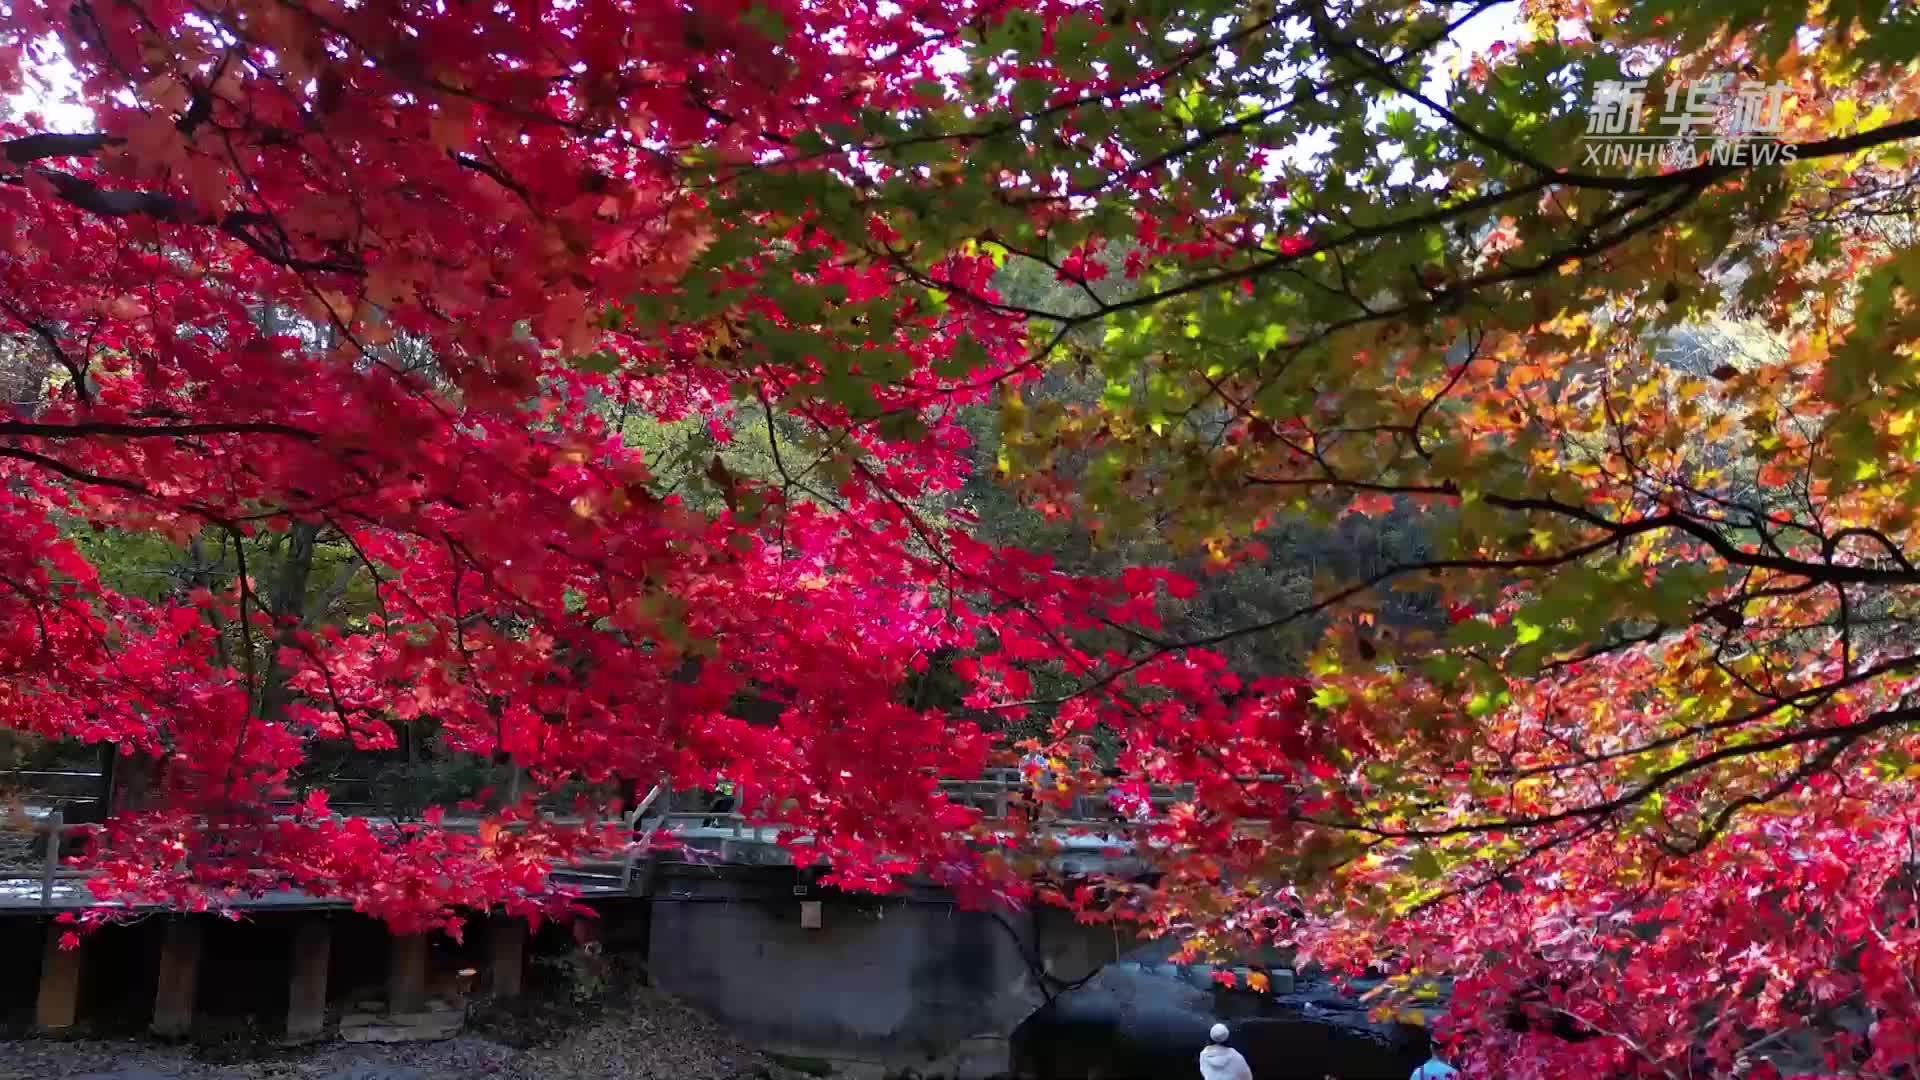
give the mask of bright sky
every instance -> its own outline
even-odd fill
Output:
[[[1521,31],[1520,5],[1517,0],[1496,5],[1472,19],[1455,33],[1448,44],[1438,50],[1436,67],[1443,71],[1450,65],[1463,65],[1464,58],[1483,51],[1497,41],[1514,42]],[[1431,77],[1424,89],[1431,90],[1445,86],[1448,80]]]
[[[35,49],[34,54],[39,63],[27,67],[27,90],[6,99],[6,118],[18,119],[36,111],[41,118],[40,129],[66,133],[92,131],[92,112],[78,103],[79,93],[77,74],[58,49]]]
[[[1456,73],[1464,68],[1468,59],[1500,41],[1515,42],[1522,29],[1519,0],[1497,4],[1478,14],[1457,30],[1447,42],[1436,48],[1428,62],[1421,89],[1427,97],[1443,102],[1447,97]],[[1317,135],[1303,139],[1277,158],[1297,168],[1305,168],[1311,161],[1331,149],[1330,139]],[[1382,120],[1388,107],[1410,109],[1420,122],[1431,124],[1440,121],[1423,107],[1404,98],[1373,109],[1373,119]]]

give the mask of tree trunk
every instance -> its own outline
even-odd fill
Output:
[[[312,568],[315,545],[321,526],[314,523],[301,522],[294,525],[288,535],[282,563],[267,597],[269,609],[278,622],[293,619],[275,636],[273,652],[267,657],[268,665],[262,693],[260,714],[263,719],[271,721],[280,719],[291,697],[287,684],[288,672],[278,661],[278,651],[291,643],[293,635],[304,618],[307,589]]]

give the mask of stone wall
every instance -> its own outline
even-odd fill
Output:
[[[887,898],[836,894],[796,896],[793,885],[720,878],[684,878],[668,882],[653,896],[647,967],[655,985],[717,1017],[737,1035],[771,1052],[831,1061],[842,1076],[913,1070],[924,1076],[973,1078],[1003,1075],[1010,1069],[1009,1038],[1016,1027],[1046,1001],[1034,962],[1063,983],[1080,979],[1114,959],[1133,942],[1117,940],[1111,927],[1084,927],[1058,911],[1004,915],[960,910],[934,891]],[[806,925],[802,904],[819,903],[817,928]]]

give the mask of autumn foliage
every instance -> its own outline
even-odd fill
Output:
[[[554,863],[618,848],[616,789],[737,779],[790,826],[783,840],[855,888],[926,874],[983,904],[1046,898],[1213,945],[1278,941],[1336,969],[1390,971],[1389,1011],[1451,977],[1447,1035],[1474,1076],[1898,1075],[1920,1052],[1916,562],[1916,91],[1912,16],[1874,5],[1598,3],[851,2],[334,3],[329,0],[11,0],[0,19],[0,324],[18,400],[0,432],[0,726],[114,748],[152,773],[152,798],[106,823],[85,856],[100,898],[200,907],[282,887],[341,897],[401,928],[458,927],[462,911],[565,912]],[[1110,539],[1148,532],[1216,569],[1282,557],[1256,539],[1285,516],[1411,515],[1423,553],[1223,632],[1180,625],[1200,581],[1157,565],[1092,576],[984,538],[958,494],[989,479]],[[1191,794],[1140,836],[1152,885],[1036,879],[1038,834],[998,837],[937,787],[1038,748],[1050,758],[1047,796],[1189,784]],[[1783,90],[1790,165],[1592,166],[1580,154],[1596,85],[1643,78],[1647,108],[1719,72]],[[417,733],[528,778],[397,825],[338,813],[292,780],[333,748],[386,749]],[[89,556],[103,536],[232,561],[142,592]],[[681,490],[633,429],[693,418],[719,449]],[[1322,641],[1300,670],[1238,669],[1232,643],[1307,625]],[[1418,594],[1434,619],[1379,618],[1391,591]],[[725,450],[744,431],[771,456],[752,474]],[[989,459],[964,420],[993,410],[1000,445]],[[1002,288],[1022,267],[1052,284],[1032,303]],[[337,596],[309,580],[322,555],[339,567]],[[963,686],[950,701],[923,693],[936,668]]]

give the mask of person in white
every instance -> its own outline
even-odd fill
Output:
[[[1415,1069],[1408,1080],[1453,1080],[1460,1075],[1457,1069],[1443,1062],[1436,1053],[1424,1064]]]
[[[1252,1074],[1244,1057],[1236,1050],[1225,1045],[1229,1037],[1229,1028],[1224,1024],[1216,1024],[1211,1028],[1210,1035],[1213,1044],[1206,1047],[1199,1053],[1199,1068],[1203,1080],[1252,1080]]]

